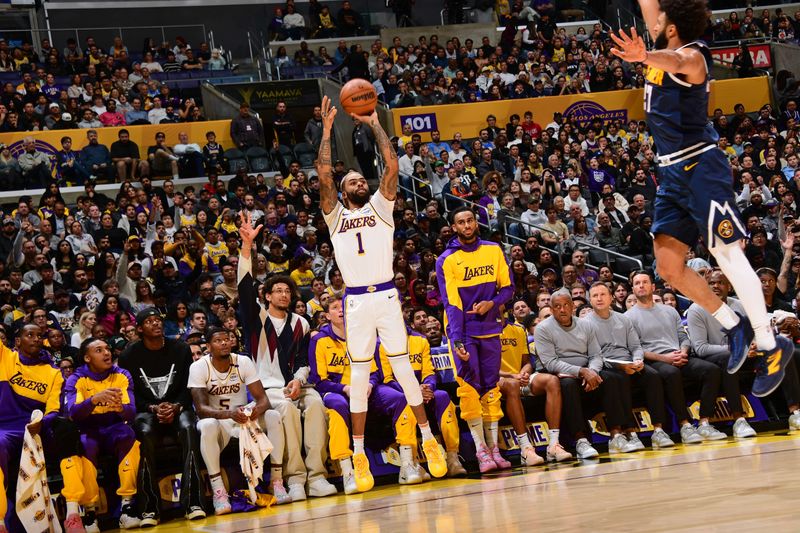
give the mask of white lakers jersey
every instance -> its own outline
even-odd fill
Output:
[[[337,263],[347,287],[366,286],[391,281],[393,277],[393,248],[394,228],[393,213],[394,201],[388,200],[377,190],[361,209],[348,210],[338,201],[334,210],[324,216],[329,229]]]
[[[247,392],[247,386],[259,380],[254,363],[246,356],[231,353],[231,365],[228,371],[223,373],[218,372],[212,365],[210,355],[205,355],[191,365],[188,382],[188,388],[203,388],[207,390],[209,405],[214,410],[233,410],[248,403]]]

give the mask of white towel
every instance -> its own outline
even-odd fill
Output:
[[[31,435],[27,425],[24,437],[16,490],[16,512],[27,533],[61,533],[61,527],[56,514],[48,486],[45,459],[40,435]],[[31,424],[41,421],[43,414],[41,410],[34,410],[31,415]]]
[[[245,424],[240,425],[239,445],[241,469],[247,481],[249,489],[248,493],[251,503],[255,504],[257,497],[255,488],[259,481],[263,479],[263,465],[274,447],[255,421],[249,420]],[[253,410],[249,404],[244,411],[249,418]]]

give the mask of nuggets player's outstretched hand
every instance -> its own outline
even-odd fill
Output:
[[[612,31],[609,35],[616,45],[616,47],[611,48],[611,52],[618,57],[623,60],[630,63],[643,62],[647,59],[647,49],[642,38],[638,34],[635,27],[631,27],[629,36],[621,28],[616,36]]]
[[[244,256],[246,252],[246,258],[249,258],[251,253],[253,243],[260,230],[262,229],[263,225],[258,225],[255,229],[252,225],[252,220],[251,215],[247,210],[240,212],[240,219],[241,221],[239,229],[239,233],[242,240],[242,246],[241,251]]]

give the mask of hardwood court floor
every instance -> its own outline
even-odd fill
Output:
[[[198,522],[172,521],[153,531],[254,532],[264,529],[279,532],[337,533],[341,532],[390,533],[409,531],[416,533],[459,533],[477,531],[508,533],[539,531],[731,531],[800,531],[797,501],[800,485],[797,466],[800,462],[800,434],[777,432],[738,442],[732,440],[654,452],[647,451],[624,455],[602,455],[598,461],[562,464],[543,468],[521,468],[489,476],[437,481],[411,487],[389,486],[377,488],[367,494],[316,499],[246,514],[230,515]]]

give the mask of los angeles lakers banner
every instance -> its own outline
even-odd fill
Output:
[[[535,122],[543,126],[553,121],[553,113],[558,112],[566,116],[575,116],[581,125],[600,118],[606,122],[616,120],[627,121],[644,119],[643,89],[524,99],[509,99],[498,101],[392,109],[395,131],[399,134],[404,124],[410,124],[414,133],[420,133],[425,141],[430,140],[430,131],[439,130],[443,139],[452,139],[455,134],[460,132],[465,139],[477,137],[479,130],[486,126],[486,118],[490,113],[498,117],[498,126],[504,126],[510,114],[518,114],[521,118],[526,111],[532,111]],[[733,114],[733,107],[738,103],[743,103],[747,112],[756,112],[763,104],[771,102],[771,94],[768,77],[712,81],[709,108],[709,115],[716,108],[721,108],[725,114]]]
[[[226,150],[234,147],[230,135],[230,120],[185,123],[98,128],[98,142],[107,146],[118,140],[119,130],[128,129],[131,140],[138,145],[141,157],[146,159],[148,147],[155,145],[156,132],[163,132],[166,136],[166,143],[170,146],[177,144],[179,133],[184,132],[188,134],[190,142],[202,146],[206,144],[206,132],[214,132],[218,143]],[[22,140],[29,136],[34,138],[37,150],[49,155],[52,170],[56,165],[56,155],[61,149],[61,139],[66,136],[72,139],[72,150],[79,151],[88,144],[87,129],[29,132],[0,133],[0,142],[8,146],[12,154],[17,157],[23,153]]]

